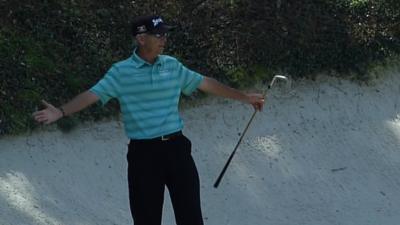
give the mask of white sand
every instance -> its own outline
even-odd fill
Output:
[[[184,132],[193,142],[193,154],[201,176],[202,202],[206,225],[395,225],[400,222],[400,73],[398,69],[392,69],[381,79],[368,86],[322,76],[316,81],[300,81],[294,84],[295,92],[290,98],[277,98],[271,95],[264,112],[258,113],[218,189],[211,187],[236,143],[252,112],[250,107],[230,100],[210,99],[205,103],[182,111],[186,126]],[[113,121],[90,125],[83,125],[71,133],[64,134],[51,128],[46,128],[33,134],[16,137],[4,137],[0,139],[0,225],[115,225],[128,225],[131,221],[128,203],[126,172],[126,145],[128,141],[119,122]],[[170,202],[166,197],[163,225],[175,224]]]

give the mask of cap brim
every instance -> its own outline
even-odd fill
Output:
[[[176,28],[174,27],[176,26],[166,25],[165,24],[163,25],[158,27],[150,31],[149,32],[149,33],[156,34],[166,33]]]

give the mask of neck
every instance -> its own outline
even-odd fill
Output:
[[[142,48],[138,48],[138,49],[137,53],[139,57],[143,59],[145,61],[151,64],[153,64],[155,61],[157,57],[157,55],[155,55],[155,54],[145,50]]]

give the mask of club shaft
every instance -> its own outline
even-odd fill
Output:
[[[217,188],[219,185],[227,169],[237,150],[243,138],[247,131],[257,112],[257,110],[255,110],[249,121],[246,126],[240,137],[240,138],[231,154],[224,166],[222,170],[215,183],[214,184],[214,188]],[[287,77],[282,75],[275,75],[271,82],[264,91],[263,96],[265,98],[266,98],[267,92],[273,86],[276,79],[282,79],[286,81],[287,81]]]
[[[219,185],[228,167],[240,144],[251,123],[253,120],[257,112],[256,110],[255,110],[252,116],[246,126],[240,137],[240,138],[234,149],[226,163],[223,168],[215,183],[214,182],[214,186],[216,189]]]

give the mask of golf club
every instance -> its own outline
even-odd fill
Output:
[[[219,185],[228,167],[242,140],[249,127],[255,116],[257,112],[257,110],[255,110],[246,126],[239,139],[233,151],[227,161],[216,181],[214,184],[214,188],[218,188]],[[290,82],[286,76],[280,75],[275,75],[269,85],[268,85],[266,90],[264,90],[263,96],[266,97],[267,91],[268,90],[272,87],[277,79],[284,80],[288,85]]]

